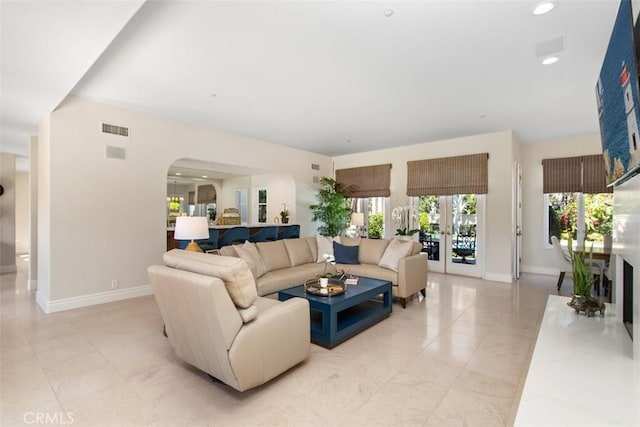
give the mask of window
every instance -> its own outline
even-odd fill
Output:
[[[351,199],[352,211],[365,213],[364,218],[364,228],[367,232],[366,235],[370,238],[380,239],[385,237],[385,230],[384,226],[385,220],[385,215],[386,197],[370,197],[368,198],[355,198]],[[348,230],[348,234],[355,237],[358,233],[357,226],[351,225]]]
[[[259,189],[257,192],[257,209],[258,223],[267,223],[267,189]]]
[[[554,234],[565,246],[569,239],[580,242],[584,239],[588,242],[593,242],[594,246],[602,246],[605,236],[611,236],[613,221],[613,195],[609,193],[586,194],[582,193],[550,193],[545,195],[545,228],[546,232],[545,241],[547,245],[551,246],[550,239]]]
[[[235,191],[235,203],[238,210],[241,218],[241,222],[245,224],[248,223],[248,189],[239,189]]]

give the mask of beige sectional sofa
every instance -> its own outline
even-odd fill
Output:
[[[242,245],[228,246],[221,248],[221,255],[243,258],[249,266],[255,278],[258,295],[265,296],[293,286],[299,285],[324,273],[335,273],[339,271],[354,275],[392,281],[393,296],[401,299],[403,309],[409,297],[420,291],[424,294],[427,282],[427,257],[420,252],[422,246],[416,242],[403,242],[394,239],[340,238],[339,243],[344,246],[358,246],[357,264],[346,264],[340,263],[330,264],[324,261],[323,256],[328,246],[321,236],[254,243],[247,242]]]

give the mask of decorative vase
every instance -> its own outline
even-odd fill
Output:
[[[284,224],[288,224],[289,220],[289,218],[282,218],[282,223]]]
[[[328,285],[328,278],[324,277],[322,278],[320,278],[320,285],[322,288],[326,288]]]
[[[604,249],[606,249],[610,250],[612,247],[612,236],[610,235],[605,235],[603,241],[603,245]]]
[[[395,238],[399,240],[406,241],[418,241],[418,235],[416,234],[412,235],[396,235]]]
[[[587,296],[573,295],[572,300],[566,304],[575,310],[576,314],[579,314],[582,310],[587,317],[591,317],[595,312],[600,312],[600,317],[603,317],[605,312],[606,307],[605,304],[600,301],[592,296]]]

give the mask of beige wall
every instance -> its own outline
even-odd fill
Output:
[[[70,97],[43,124],[39,140],[39,234],[40,238],[38,278],[39,284],[38,302],[47,310],[54,311],[88,303],[88,298],[94,295],[93,301],[100,302],[101,293],[111,292],[111,280],[119,280],[119,291],[148,284],[146,267],[161,262],[166,243],[166,196],[167,170],[176,159],[191,158],[290,174],[296,185],[296,219],[302,226],[301,234],[308,235],[316,231],[307,205],[317,190],[312,176],[331,174],[331,158],[258,140],[165,119],[121,108]],[[130,138],[100,133],[102,121],[130,127]],[[126,148],[126,160],[105,159],[106,144]],[[320,164],[320,171],[312,171],[311,163]]]
[[[16,254],[25,254],[29,252],[29,228],[30,224],[29,211],[29,197],[30,193],[29,188],[29,173],[20,171],[21,172],[16,172],[16,196],[15,201],[16,249]]]
[[[577,137],[552,140],[542,143],[521,145],[521,152],[523,175],[523,271],[546,274],[559,274],[552,248],[544,245],[544,218],[546,214],[542,189],[543,176],[542,169],[542,160],[546,158],[556,158],[595,154],[602,153],[600,135],[586,135]]]
[[[407,204],[406,189],[407,161],[488,152],[489,156],[489,190],[486,196],[485,231],[483,277],[489,280],[510,282],[512,277],[511,259],[512,255],[513,198],[512,175],[513,165],[515,158],[513,138],[511,131],[493,133],[413,145],[350,155],[334,157],[335,169],[387,163],[392,163],[390,208]],[[387,215],[386,230],[394,230]]]
[[[16,250],[15,208],[16,198],[16,172],[15,170],[16,158],[15,154],[0,153],[0,183],[4,188],[4,193],[0,198],[0,274],[7,273],[11,273],[16,271],[16,262],[15,264]]]

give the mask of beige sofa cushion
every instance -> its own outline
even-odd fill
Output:
[[[255,244],[248,241],[241,245],[233,245],[229,246],[235,250],[239,257],[243,259],[248,265],[253,275],[256,280],[266,273],[267,269],[265,265],[262,257],[256,248]]]
[[[264,242],[260,242],[256,243],[259,252],[263,259],[265,265],[268,272],[285,268],[291,267],[291,265],[287,251],[283,240],[276,240],[278,241]]]
[[[256,283],[252,274],[247,264],[244,260],[237,258],[185,251],[186,250],[174,249],[165,253],[163,257],[165,264],[170,267],[219,278],[224,282],[228,292],[235,305],[241,308],[248,308],[253,304],[257,297]]]
[[[340,239],[339,243],[345,246],[359,246],[362,239],[358,237],[356,238],[341,236]]]
[[[359,259],[360,263],[378,265],[388,245],[389,241],[385,239],[373,239],[365,238],[361,239],[359,249]]]
[[[404,241],[396,239],[392,239],[385,250],[378,264],[381,267],[387,268],[397,272],[398,270],[398,264],[400,259],[408,255],[412,252],[414,242],[408,241]]]
[[[317,260],[317,244],[316,237],[314,236],[312,237],[308,237],[300,238],[304,240],[305,240],[307,244],[312,255],[312,262],[316,262],[314,261]]]
[[[340,244],[340,237],[332,238],[328,236],[316,235],[317,249],[317,253],[316,262],[319,263],[327,261],[324,257],[325,254],[333,255],[333,242],[335,241]]]
[[[287,239],[283,240],[287,251],[291,266],[293,267],[304,264],[314,262],[313,258],[306,241],[303,239],[297,238],[299,239]]]

